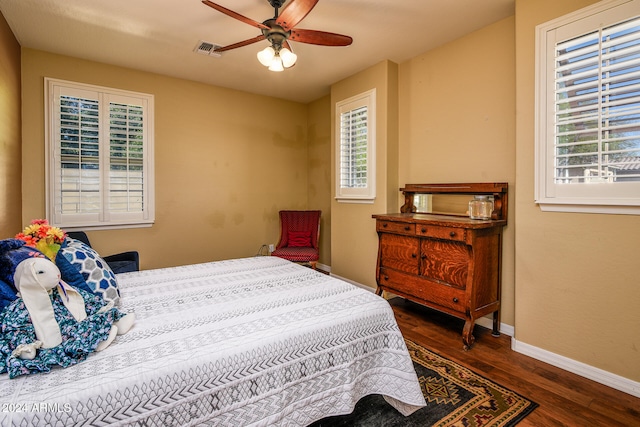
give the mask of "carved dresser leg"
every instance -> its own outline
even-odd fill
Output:
[[[472,346],[475,341],[475,337],[473,336],[474,320],[466,320],[463,329],[462,336],[463,342],[463,346],[464,350],[469,350]]]

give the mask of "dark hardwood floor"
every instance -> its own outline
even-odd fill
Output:
[[[474,334],[476,341],[471,351],[463,351],[461,336],[463,321],[400,298],[394,298],[389,301],[393,308],[400,328],[405,337],[486,377],[534,401],[540,405],[520,423],[517,427],[537,426],[611,426],[640,427],[640,399],[555,367],[511,350],[511,336],[492,337],[489,329],[476,326]]]

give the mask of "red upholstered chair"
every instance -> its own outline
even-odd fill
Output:
[[[281,230],[280,239],[275,250],[271,255],[276,256],[298,263],[310,264],[313,269],[316,269],[316,264],[319,258],[319,235],[321,210],[298,211],[284,210],[279,212],[280,218]]]

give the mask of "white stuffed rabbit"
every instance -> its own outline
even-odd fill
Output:
[[[134,313],[125,314],[113,307],[113,303],[105,305],[100,297],[72,287],[60,280],[60,272],[55,264],[46,258],[28,258],[18,264],[13,278],[20,297],[2,312],[2,340],[0,347],[0,356],[7,356],[5,369],[9,370],[11,377],[25,373],[48,371],[52,365],[68,366],[83,360],[90,352],[103,350],[119,335],[126,333],[132,326],[135,320]],[[3,372],[3,361],[0,361],[0,372]]]

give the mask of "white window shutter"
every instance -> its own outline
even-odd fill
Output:
[[[640,0],[606,0],[536,27],[536,177],[535,200],[543,211],[630,214],[640,214]]]
[[[555,150],[556,164],[554,178],[555,183],[574,183],[640,181],[640,17],[604,28],[578,38],[561,42],[556,45],[556,57]]]
[[[356,109],[345,112],[341,114],[341,136],[340,140],[341,172],[341,180],[340,184],[342,188],[363,188],[367,186],[367,173],[368,111],[367,106],[363,106]]]
[[[376,91],[374,89],[336,103],[336,199],[340,202],[363,203],[372,203],[376,197],[375,166],[375,101]]]
[[[45,79],[48,98],[46,117],[48,122],[47,147],[49,153],[47,165],[47,205],[48,217],[53,224],[67,228],[98,228],[144,226],[150,225],[154,219],[153,173],[153,96],[52,79]]]

